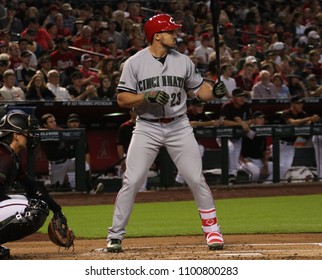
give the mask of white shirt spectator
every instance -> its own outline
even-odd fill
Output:
[[[67,89],[65,87],[61,87],[60,84],[60,76],[58,71],[54,69],[48,72],[48,81],[47,86],[49,90],[51,90],[56,97],[55,100],[58,101],[68,101],[72,100],[72,98],[69,93]]]
[[[17,101],[23,101],[25,100],[25,96],[24,93],[20,87],[12,86],[14,87],[9,88],[5,86],[3,86],[0,90],[0,100]]]
[[[229,96],[232,96],[232,92],[236,87],[236,83],[235,79],[231,77],[227,77],[227,78],[222,75],[221,77],[221,81],[225,84]]]
[[[59,85],[55,85],[50,83],[47,83],[47,85],[48,89],[52,91],[56,97],[55,101],[68,101],[72,100],[72,99],[67,89]]]

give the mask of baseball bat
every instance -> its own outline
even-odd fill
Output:
[[[108,171],[116,166],[122,162],[126,157],[125,155],[124,157],[118,160],[111,165],[103,171],[98,174],[94,176],[92,176],[92,179],[93,181],[97,179],[102,175],[108,172]]]
[[[105,57],[106,55],[100,53],[87,50],[75,47],[69,46],[67,47],[71,50],[72,50],[88,54],[102,57]]]
[[[214,33],[214,38],[216,57],[216,73],[218,81],[220,81],[220,77],[221,73],[220,68],[220,58],[219,39],[219,18],[221,9],[221,5],[220,0],[211,0],[210,7],[211,12],[212,16],[212,21]]]

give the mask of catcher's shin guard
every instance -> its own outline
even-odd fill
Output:
[[[199,212],[201,219],[202,223],[202,227],[207,244],[209,249],[212,250],[219,250],[223,249],[224,243],[220,228],[217,221],[216,212],[215,208],[207,210],[200,210],[199,208]]]
[[[21,239],[35,232],[40,228],[41,228],[45,221],[49,213],[48,207],[46,203],[40,200],[31,199],[23,214],[17,214],[10,217],[0,223],[0,244]]]

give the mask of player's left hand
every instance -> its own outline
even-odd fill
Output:
[[[157,91],[155,92],[148,92],[144,93],[144,99],[149,102],[152,103],[157,103],[161,105],[166,105],[170,97],[169,96],[166,92],[162,91]]]
[[[216,83],[215,84],[213,87],[212,93],[215,98],[220,98],[224,97],[227,93],[227,90],[225,84],[221,81],[220,81]]]

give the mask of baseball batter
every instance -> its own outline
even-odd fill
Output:
[[[211,100],[217,97],[223,97],[227,92],[223,83],[219,82],[212,86],[205,82],[188,56],[181,54],[175,50],[177,34],[176,30],[182,26],[174,22],[173,18],[166,14],[158,14],[149,19],[144,26],[146,39],[150,45],[129,58],[125,63],[118,87],[117,101],[121,107],[134,108],[138,116],[130,145],[128,150],[126,162],[126,169],[123,180],[123,185],[116,199],[112,225],[108,230],[107,252],[122,252],[122,242],[126,227],[133,207],[135,196],[146,177],[149,168],[154,161],[161,147],[164,146],[191,190],[199,211],[206,242],[210,250],[223,249],[224,242],[218,222],[212,193],[203,176],[201,156],[192,128],[186,115],[186,106],[187,96],[193,97],[204,100]]]

